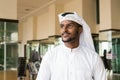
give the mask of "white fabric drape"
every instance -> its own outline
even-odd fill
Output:
[[[58,15],[59,19],[59,21],[60,23],[65,20],[70,20],[75,22],[81,25],[82,25],[83,29],[82,33],[80,35],[80,42],[79,43],[80,45],[88,47],[90,49],[95,51],[95,50],[92,37],[91,38],[91,33],[90,28],[87,24],[82,17],[80,17],[75,11],[74,14],[67,14],[66,16],[62,16],[63,13],[62,13]]]

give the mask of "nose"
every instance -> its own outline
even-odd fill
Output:
[[[67,30],[67,26],[64,25],[61,29],[62,32],[66,32]]]

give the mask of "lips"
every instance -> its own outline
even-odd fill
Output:
[[[66,32],[61,35],[64,37],[66,37],[70,35],[70,33],[66,33]]]
[[[69,35],[71,33],[65,32],[63,33],[61,34],[63,35]]]

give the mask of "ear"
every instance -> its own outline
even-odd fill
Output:
[[[80,34],[83,30],[83,28],[81,27],[79,27],[79,32]]]

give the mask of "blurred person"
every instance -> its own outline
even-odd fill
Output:
[[[43,58],[41,64],[41,66],[38,73],[36,80],[107,80],[106,77],[106,72],[102,61],[100,57],[95,51],[92,38],[91,36],[91,32],[89,27],[83,19],[75,12],[66,12],[58,15],[61,29],[60,30],[62,39],[62,43],[54,48],[54,49],[47,52]]]
[[[112,77],[113,75],[112,66],[111,62],[112,64],[112,56],[111,49],[110,49],[107,54],[108,55],[111,57],[107,57],[108,68],[107,69],[108,76],[108,80],[113,80]]]
[[[33,51],[31,51],[29,62],[28,61],[27,68],[28,66],[30,80],[35,80],[39,70],[41,60],[41,56],[39,54],[37,50],[36,52],[35,48]]]
[[[30,56],[30,61],[35,62],[40,60],[40,56],[38,52],[34,49],[31,53]]]
[[[107,53],[107,50],[105,48],[103,52],[103,56],[102,59],[106,70],[107,68],[108,70],[108,65],[109,67],[108,62],[106,57]]]
[[[111,61],[112,57],[108,59],[108,69],[109,71],[113,69],[112,68]],[[107,54],[112,56],[111,50],[109,50],[108,52],[109,53]]]

